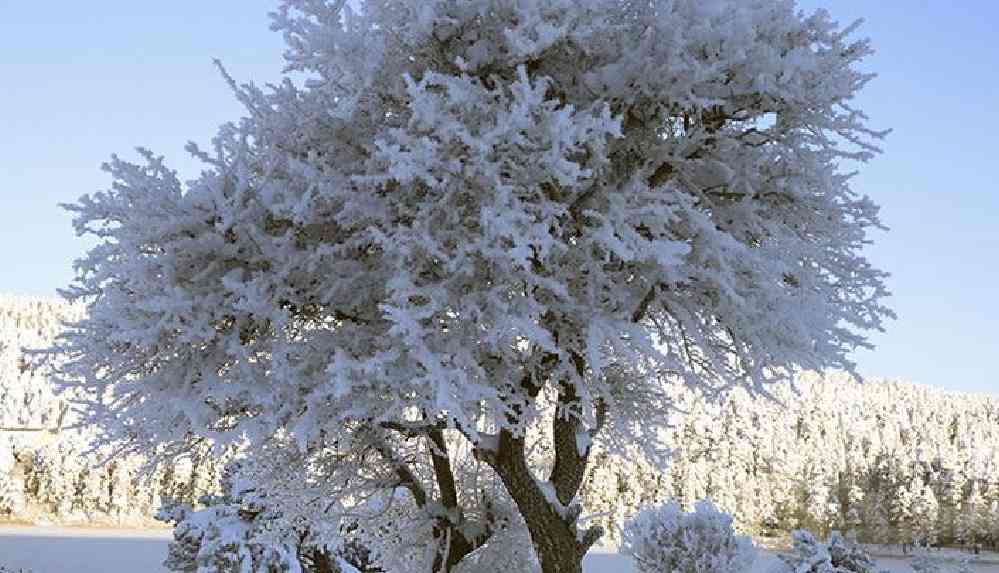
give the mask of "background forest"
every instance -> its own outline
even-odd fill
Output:
[[[770,398],[752,397],[740,389],[712,397],[678,386],[672,426],[662,432],[660,449],[670,456],[667,471],[661,472],[635,452],[599,452],[591,466],[592,477],[582,495],[586,513],[609,526],[605,544],[619,541],[619,525],[644,505],[673,498],[689,509],[697,499],[709,498],[734,517],[738,529],[758,537],[780,535],[800,527],[825,534],[833,530],[853,531],[861,541],[891,544],[997,544],[999,540],[999,402],[992,396],[950,392],[902,382],[870,379],[861,384],[846,375],[802,373],[792,387],[775,387]],[[64,320],[79,317],[79,309],[56,300],[0,296],[0,516],[3,520],[66,523],[146,524],[166,498],[193,502],[216,487],[220,465],[204,453],[194,453],[186,463],[159,468],[147,476],[143,458],[111,455],[105,464],[97,462],[107,451],[89,452],[91,430],[73,426],[72,406],[66,395],[58,398],[40,363],[21,349],[46,346],[58,333]]]

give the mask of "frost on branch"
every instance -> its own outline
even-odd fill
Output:
[[[394,450],[449,439],[468,440],[516,499],[541,553],[580,556],[585,549],[565,515],[526,512],[544,502],[540,485],[528,474],[523,436],[539,419],[538,398],[546,388],[557,396],[549,481],[565,507],[577,494],[589,456],[588,441],[650,444],[671,403],[664,380],[679,380],[714,391],[738,384],[758,391],[801,368],[852,367],[847,355],[886,319],[884,276],[860,252],[878,223],[876,205],[852,192],[837,163],[871,158],[880,137],[850,101],[870,77],[854,69],[870,49],[822,12],[804,17],[787,1],[689,0],[639,3],[596,0],[367,1],[355,10],[342,1],[286,0],[274,16],[274,28],[286,36],[288,69],[307,78],[262,88],[231,82],[247,117],[221,128],[211,151],[190,148],[205,164],[203,175],[185,184],[151,151],[137,165],[116,157],[108,164],[113,186],[71,205],[78,233],[95,235],[100,243],[82,260],[68,298],[86,301],[89,314],[62,338],[56,350],[70,359],[61,376],[91,393],[92,420],[106,429],[106,438],[143,450],[205,437],[217,443],[262,443],[283,431],[305,452],[362,429],[394,432],[374,447],[412,493],[418,484],[448,510],[441,531],[461,532],[445,463],[422,475]]]

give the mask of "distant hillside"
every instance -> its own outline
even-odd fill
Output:
[[[58,300],[0,295],[0,519],[73,523],[139,524],[149,522],[163,495],[192,499],[214,482],[214,468],[204,460],[185,464],[159,472],[146,481],[139,471],[144,459],[118,457],[108,464],[97,466],[97,454],[85,454],[90,445],[91,431],[70,428],[76,420],[66,396],[58,396],[40,360],[24,352],[24,348],[39,349],[48,346],[62,329],[64,323],[83,317],[83,309]]]
[[[686,503],[709,496],[733,515],[741,528],[758,535],[805,527],[816,531],[851,530],[870,542],[907,543],[920,539],[950,543],[995,543],[999,538],[999,401],[993,396],[952,392],[895,381],[869,380],[863,385],[843,374],[802,374],[797,381],[799,393],[786,386],[772,389],[779,403],[735,390],[722,401],[711,401],[686,390],[677,389],[677,408],[686,412],[667,433],[664,445],[672,449],[670,471],[659,474],[636,462],[598,463],[593,470],[601,475],[586,496],[591,510],[612,512],[609,526],[644,503],[671,497]]]
[[[82,309],[59,300],[49,299],[0,295],[0,428],[17,428],[47,427],[56,423],[66,404],[55,398],[52,386],[34,360],[23,352],[23,348],[43,348],[49,345],[62,328],[63,322],[79,319],[83,313]]]

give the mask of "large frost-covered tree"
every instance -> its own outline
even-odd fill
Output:
[[[144,164],[111,160],[112,187],[72,205],[79,234],[95,234],[101,243],[82,259],[68,297],[88,303],[88,315],[63,337],[56,350],[69,357],[61,375],[92,393],[92,420],[105,428],[105,438],[143,451],[178,452],[197,439],[264,452],[272,440],[292,441],[301,451],[309,496],[351,491],[329,506],[398,492],[433,525],[434,566],[449,570],[491,536],[490,511],[466,514],[450,451],[463,445],[500,480],[525,521],[544,572],[576,571],[600,529],[580,527],[577,497],[595,439],[612,446],[652,444],[670,403],[666,380],[679,380],[716,391],[736,385],[758,390],[791,376],[796,368],[851,367],[848,352],[867,345],[863,331],[882,328],[884,276],[860,252],[878,218],[874,203],[853,193],[839,163],[867,160],[880,137],[850,100],[871,77],[855,69],[870,48],[821,12],[805,16],[784,0],[428,0],[371,0],[352,8],[343,0],[284,0],[273,21],[287,41],[288,77],[266,89],[230,81],[248,116],[221,129],[211,151],[190,147],[206,166],[200,178],[183,184],[162,159],[144,150]],[[529,452],[530,431],[540,429],[549,446],[541,463]]]

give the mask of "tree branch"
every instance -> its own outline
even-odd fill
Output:
[[[426,491],[412,471],[405,462],[397,458],[390,445],[383,439],[376,437],[374,444],[374,448],[392,467],[400,481],[400,485],[406,488],[411,492],[418,507],[422,508],[426,506],[428,499]]]
[[[568,506],[576,496],[584,476],[590,451],[589,445],[581,452],[579,440],[581,434],[588,438],[591,434],[582,432],[582,403],[575,387],[568,379],[559,382],[559,389],[555,415],[552,426],[555,460],[549,480],[554,487],[558,499],[564,506]],[[573,354],[573,359],[577,373],[581,379],[585,371],[585,362],[581,355]]]
[[[674,169],[670,163],[663,163],[655,170],[648,180],[649,187],[654,189],[662,185],[671,177],[674,172]]]
[[[455,480],[443,434],[440,429],[430,429],[427,434],[431,444],[431,457],[437,483],[441,496],[441,501],[446,509],[456,511],[458,507],[458,498]]]
[[[640,302],[638,306],[632,314],[632,323],[638,323],[643,319],[655,297],[655,293],[658,286],[654,284]]]
[[[426,435],[435,430],[439,431],[447,428],[446,422],[440,421],[434,423],[422,422],[405,422],[383,421],[378,423],[379,427],[397,432],[408,438],[420,437]]]

